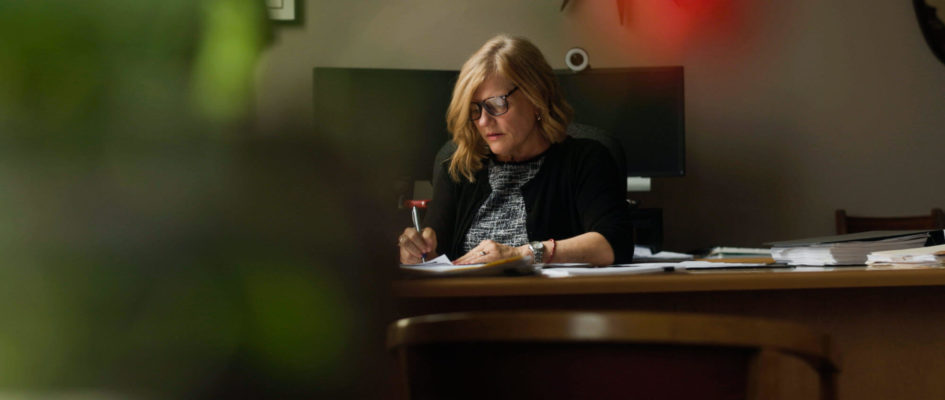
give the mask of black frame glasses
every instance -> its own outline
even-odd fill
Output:
[[[474,106],[470,111],[470,121],[476,121],[481,117],[483,108],[487,113],[495,117],[503,115],[508,112],[509,108],[507,98],[519,88],[516,86],[505,95],[491,97],[478,102],[474,102],[470,103]]]

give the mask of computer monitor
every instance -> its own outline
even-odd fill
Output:
[[[377,166],[414,180],[431,180],[435,153],[449,138],[445,122],[445,116],[458,71],[436,70],[329,68],[314,68],[314,108],[316,130],[327,135],[341,147],[356,154],[384,154],[387,158],[363,160],[384,164]],[[577,73],[557,71],[566,100],[576,109],[574,121],[608,130],[620,140],[626,153],[628,177],[682,176],[685,172],[683,67],[644,67],[638,68],[594,69]]]
[[[626,156],[628,177],[654,177],[681,176],[685,174],[684,82],[683,66],[667,67],[645,67],[602,69],[589,69],[576,74],[566,70],[558,72],[561,86],[565,97],[575,110],[574,121],[604,129],[610,132],[622,143]]]

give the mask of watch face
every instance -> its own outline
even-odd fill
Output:
[[[542,262],[544,245],[541,241],[535,241],[533,242],[529,242],[528,245],[534,255],[534,262],[538,263]]]
[[[945,0],[913,0],[914,5],[920,28],[925,39],[932,51],[939,60],[945,63],[945,21]]]

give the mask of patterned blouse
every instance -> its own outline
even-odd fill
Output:
[[[526,212],[521,187],[535,176],[540,169],[544,159],[544,154],[528,161],[520,162],[501,162],[491,159],[488,167],[489,181],[492,191],[480,207],[465,238],[464,249],[468,252],[483,240],[490,239],[502,244],[514,247],[528,243],[528,237],[526,229]]]

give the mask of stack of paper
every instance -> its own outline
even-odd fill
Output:
[[[769,257],[771,253],[771,250],[767,248],[757,248],[735,247],[730,247],[721,246],[712,248],[704,258],[737,258],[742,257],[746,258]]]
[[[897,267],[906,267],[945,266],[945,245],[931,246],[897,250],[872,252],[868,256],[866,263],[871,267],[880,267],[884,268]]]
[[[885,231],[874,231],[823,238],[819,238],[796,241],[775,243],[771,250],[772,256],[776,262],[784,263],[792,265],[862,265],[866,263],[868,254],[873,252],[903,249],[923,246],[927,241],[928,233]]]

